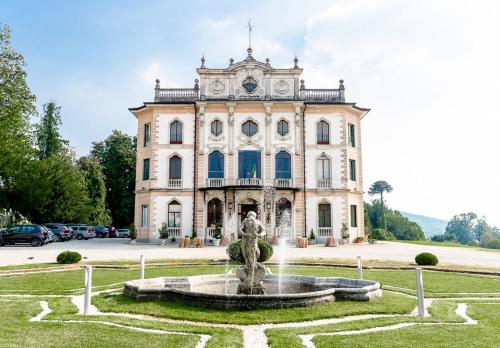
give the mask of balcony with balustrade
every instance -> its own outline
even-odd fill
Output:
[[[293,182],[291,178],[276,178],[274,181],[274,186],[277,188],[289,188],[293,187]]]
[[[225,186],[225,179],[223,178],[210,178],[206,179],[206,187],[211,188],[220,188]]]
[[[332,187],[332,180],[330,179],[318,179],[317,184],[317,188],[320,189],[331,189]]]
[[[177,238],[181,237],[181,228],[179,227],[167,227],[168,232],[170,237],[174,237]]]
[[[206,233],[207,238],[212,239],[214,238],[215,233],[217,229],[217,227],[206,227],[205,233]],[[221,227],[221,235],[224,235],[224,228]]]
[[[318,233],[317,235],[318,239],[328,238],[329,237],[333,237],[333,228],[331,227],[319,227],[318,229]]]
[[[182,189],[182,179],[168,179],[168,188],[171,189]]]

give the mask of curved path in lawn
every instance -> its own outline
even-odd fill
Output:
[[[57,256],[61,251],[70,249],[80,252],[88,261],[121,260],[138,260],[141,254],[145,255],[148,259],[226,259],[225,247],[216,247],[208,246],[200,249],[190,248],[178,248],[177,245],[129,244],[128,240],[120,239],[94,239],[86,241],[73,240],[61,243],[54,243],[41,247],[35,248],[28,246],[10,246],[0,247],[0,265],[15,265],[31,263],[40,263],[55,262]],[[300,248],[290,247],[287,254],[295,259],[302,258],[327,258],[354,259],[359,255],[365,260],[390,260],[408,262],[414,262],[414,257],[420,252],[431,252],[439,258],[441,264],[448,264],[500,268],[500,251],[457,247],[444,247],[392,242],[379,242],[373,245],[365,244],[353,244],[330,248],[319,245],[314,245],[307,248]],[[271,260],[277,261],[277,252]]]

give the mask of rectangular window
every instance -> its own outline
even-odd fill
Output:
[[[356,161],[352,159],[349,160],[350,174],[350,180],[352,181],[356,181]]]
[[[249,151],[239,151],[239,178],[261,178],[261,155],[260,151],[253,151],[247,150]]]
[[[148,158],[143,160],[143,180],[145,181],[149,180],[150,172],[150,159]]]
[[[330,160],[327,158],[320,158],[317,163],[318,165],[318,174],[319,180],[329,180],[331,179],[330,172]]]
[[[142,205],[141,208],[141,227],[147,227],[148,225],[148,205]]]
[[[319,204],[318,209],[318,226],[319,228],[326,227],[331,227],[331,205],[329,204]]]
[[[350,205],[350,214],[351,222],[350,220],[351,227],[357,227],[357,205]]]
[[[355,127],[354,124],[350,124],[349,122],[348,126],[349,132],[349,145],[352,147],[356,147],[355,131]]]
[[[150,145],[151,135],[151,125],[152,124],[148,123],[144,125],[144,147],[146,147]]]

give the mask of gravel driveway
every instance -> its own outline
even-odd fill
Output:
[[[68,242],[54,243],[38,248],[21,245],[0,247],[0,266],[31,263],[54,262],[58,254],[64,250],[76,250],[90,261],[105,260],[138,259],[142,253],[149,259],[169,258],[176,259],[222,259],[226,258],[225,247],[217,247],[208,246],[202,249],[188,248],[179,248],[175,245],[129,244],[128,240],[122,239],[95,239],[84,241],[72,240]],[[430,252],[435,254],[442,263],[500,268],[500,251],[486,251],[468,248],[452,247],[442,247],[390,242],[380,242],[374,245],[364,244],[354,244],[341,246],[334,248],[328,248],[318,245],[303,249],[292,247],[287,248],[287,258],[335,258],[354,259],[359,255],[365,260],[391,260],[413,262],[416,254],[423,252]],[[278,253],[276,249],[272,259],[277,261]]]

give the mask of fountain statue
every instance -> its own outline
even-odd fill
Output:
[[[267,290],[263,282],[265,275],[265,268],[263,264],[258,262],[260,251],[258,245],[258,238],[264,236],[265,232],[261,222],[256,217],[256,212],[250,211],[242,223],[240,230],[242,237],[241,249],[243,257],[245,261],[245,265],[238,269],[237,275],[241,282],[238,287],[237,292],[239,294],[252,294],[261,295],[266,294]]]

